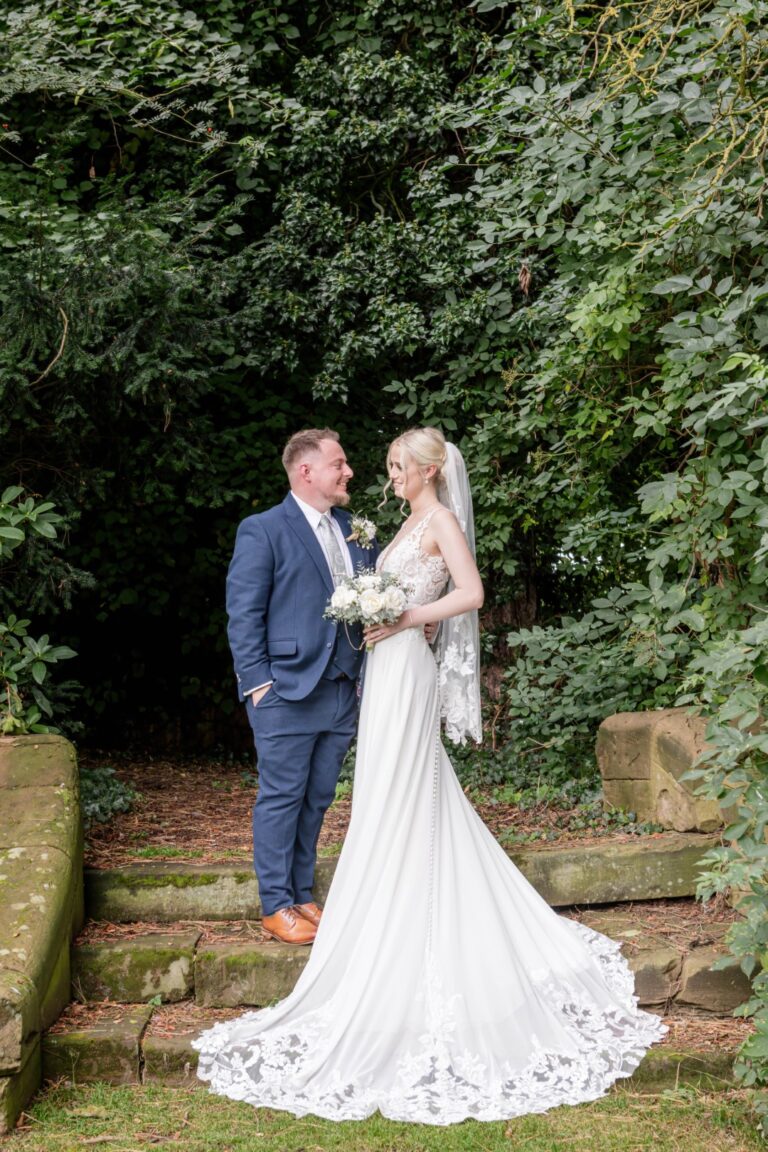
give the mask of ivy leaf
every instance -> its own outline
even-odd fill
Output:
[[[687,290],[693,286],[693,281],[691,277],[683,275],[677,275],[668,278],[653,286],[654,287],[650,290],[656,294],[663,295],[676,293]]]

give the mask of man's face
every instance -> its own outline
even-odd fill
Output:
[[[347,489],[347,485],[353,474],[341,445],[333,440],[326,439],[321,441],[319,450],[311,454],[300,467],[313,496],[317,498],[312,502],[318,510],[324,511],[333,506],[346,506],[350,499]]]

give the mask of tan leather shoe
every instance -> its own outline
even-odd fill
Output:
[[[262,931],[264,936],[283,942],[296,945],[308,945],[314,941],[316,934],[316,927],[305,918],[297,914],[293,907],[286,907],[262,919]]]
[[[315,901],[310,903],[295,905],[294,908],[297,913],[316,927],[319,926],[323,910]]]

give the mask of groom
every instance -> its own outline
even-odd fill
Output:
[[[336,433],[328,428],[300,431],[289,439],[282,457],[291,488],[283,503],[241,522],[227,580],[228,633],[241,697],[245,699],[257,751],[259,790],[253,814],[254,860],[262,904],[262,925],[266,935],[288,943],[309,944],[314,939],[322,911],[312,899],[316,845],[325,812],[333,799],[340,768],[355,731],[357,719],[356,683],[361,663],[359,627],[345,628],[322,617],[336,583],[362,566],[374,566],[378,548],[365,549],[350,541],[351,517],[342,508],[350,502],[346,487],[353,474]]]

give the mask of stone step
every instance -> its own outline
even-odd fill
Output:
[[[164,1004],[192,998],[201,1007],[264,1006],[289,994],[310,955],[310,949],[264,940],[258,922],[238,925],[176,926],[175,931],[134,929],[102,940],[89,935],[74,944],[72,958],[74,996],[83,1002],[106,1001],[130,1004],[158,999]],[[643,928],[639,912],[629,914],[621,909],[583,911],[577,918],[619,942],[636,978],[636,993],[642,1006],[682,1006],[725,1016],[749,996],[749,982],[735,961],[714,972],[711,965],[728,954],[721,938],[729,924],[722,920],[709,920],[699,905],[687,931],[680,927],[691,914],[691,902],[677,902],[661,909],[667,915]]]
[[[190,931],[164,932],[142,932],[118,940],[89,943],[76,941],[72,948],[72,988],[76,999],[82,1002],[95,1001],[113,1001],[121,1003],[147,1002],[158,997],[166,1004],[186,999],[195,993],[195,950],[202,932],[198,929]]]
[[[62,1016],[55,1027],[42,1038],[42,1059],[44,1079],[81,1083],[99,1081],[113,1083],[153,1083],[168,1086],[205,1087],[196,1080],[197,1055],[190,1045],[194,1038],[217,1021],[238,1015],[235,1011],[214,1011],[193,1006],[153,1009],[145,1005],[120,1007],[113,1005],[94,1009],[75,1006]],[[664,1043],[650,1051],[632,1078],[618,1082],[620,1087],[651,1094],[684,1084],[716,1091],[732,1087],[735,1046],[713,1043],[710,1030],[694,1016],[669,1018],[674,1025]]]
[[[669,832],[651,836],[576,845],[514,848],[508,854],[550,906],[589,905],[693,896],[702,855],[720,840],[713,835]],[[172,922],[187,920],[256,920],[262,915],[257,882],[253,872],[237,864],[201,865],[184,863],[128,865],[116,870],[89,869],[85,875],[87,912],[91,918],[117,922],[143,921]],[[331,882],[336,860],[320,859],[317,864],[315,898],[322,902]]]
[[[198,944],[201,931],[169,933],[142,930],[129,937],[73,945],[73,996],[84,1004],[105,1001],[129,1004],[159,999],[164,1004],[192,998],[203,1007],[264,1006],[289,994],[309,956],[310,948],[293,946],[262,938],[259,924],[242,925],[243,932],[233,931],[229,939],[213,939]]]

